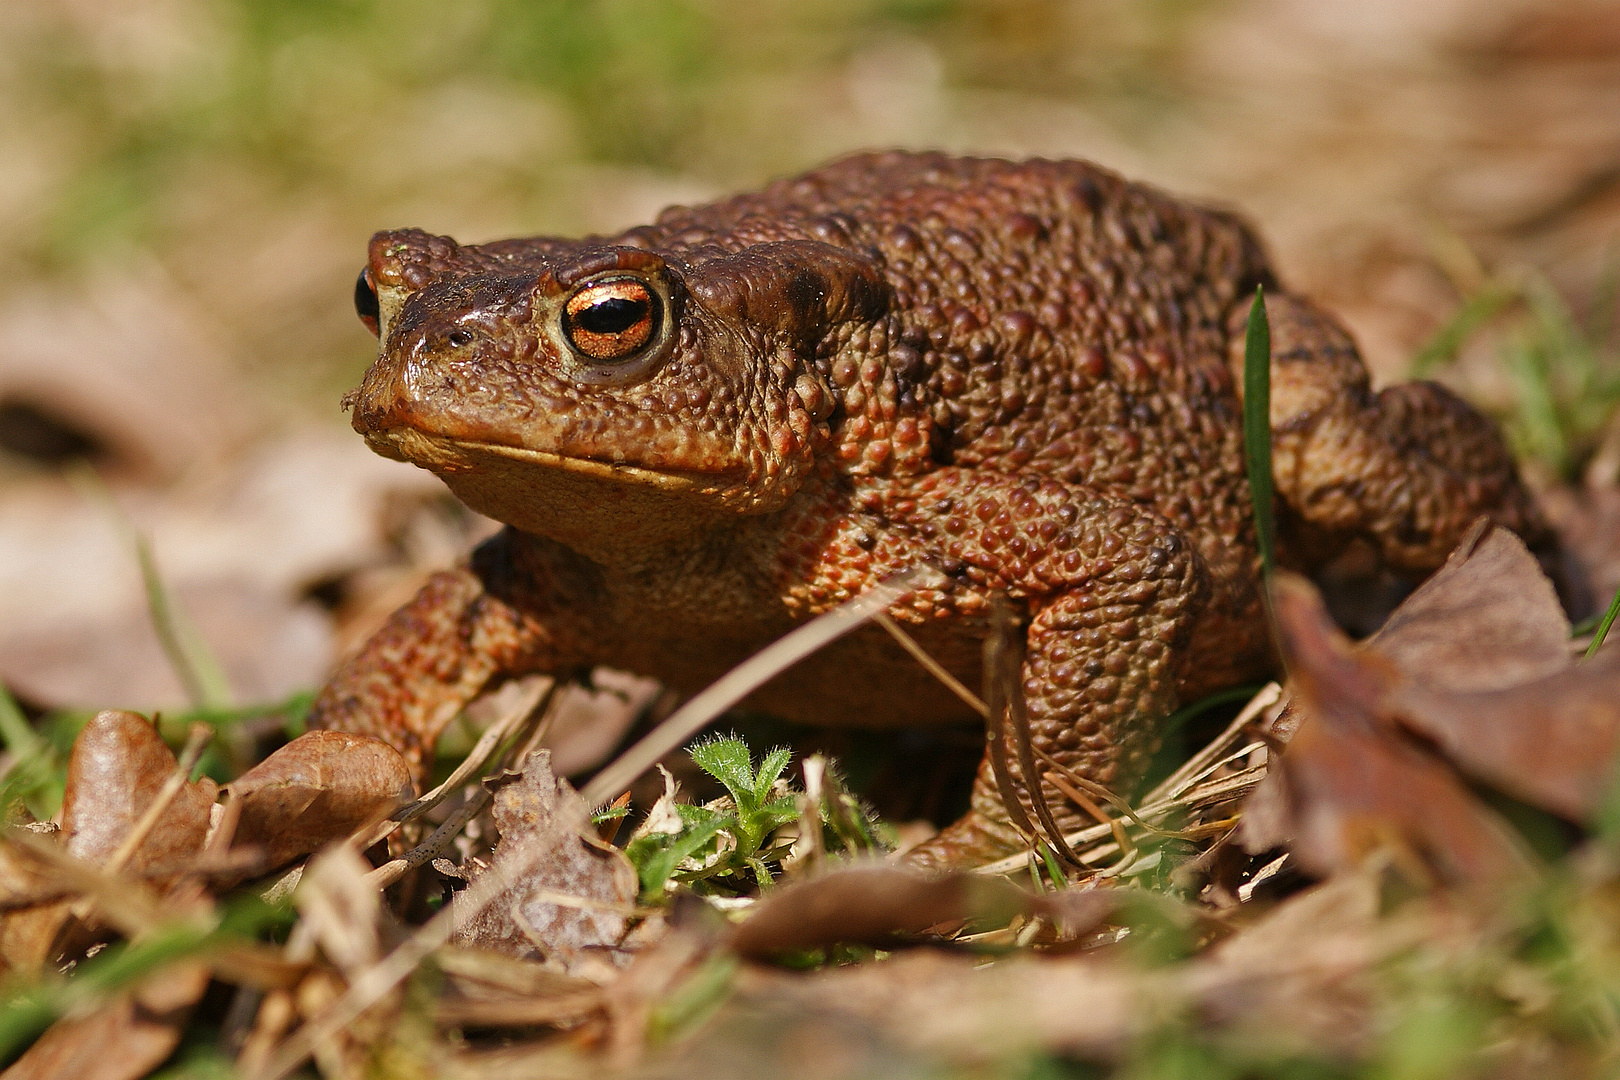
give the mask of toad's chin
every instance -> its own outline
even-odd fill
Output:
[[[582,551],[622,543],[642,545],[691,533],[708,519],[758,511],[746,486],[738,477],[652,468],[572,456],[566,454],[427,433],[407,426],[365,432],[366,443],[378,454],[430,469],[471,509],[520,530],[556,540]]]

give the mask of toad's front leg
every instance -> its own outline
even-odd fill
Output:
[[[410,761],[420,780],[430,768],[433,748],[442,732],[463,707],[487,687],[508,677],[539,672],[561,675],[586,665],[588,630],[583,612],[567,599],[572,593],[568,562],[547,559],[547,546],[507,529],[476,549],[464,567],[435,574],[355,655],[343,663],[312,704],[307,726],[369,734],[390,743]]]
[[[1121,791],[1141,775],[1159,740],[1159,725],[1176,705],[1189,630],[1210,596],[1207,569],[1191,543],[1161,517],[1130,501],[1045,478],[948,467],[893,489],[876,488],[857,495],[850,514],[819,547],[825,569],[848,589],[853,565],[874,579],[916,561],[931,561],[948,572],[953,585],[937,595],[930,589],[891,610],[895,618],[939,635],[941,616],[958,619],[964,634],[982,632],[993,594],[1000,593],[1028,617],[1021,682],[1037,769],[1044,774],[1056,766]],[[970,813],[912,854],[913,862],[932,866],[990,861],[1024,846],[998,790],[987,755],[976,782]],[[1060,828],[1069,830],[1085,823],[1075,805],[1048,781],[1042,790]],[[1033,820],[1027,789],[1010,740],[1007,755],[1013,789]]]

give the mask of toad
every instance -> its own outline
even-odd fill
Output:
[[[420,767],[442,729],[471,698],[507,677],[614,665],[691,693],[795,626],[918,562],[940,572],[889,612],[946,670],[973,684],[997,596],[1022,619],[1024,695],[1034,750],[1096,782],[1122,791],[1144,770],[1164,720],[1179,704],[1259,675],[1271,667],[1241,435],[1242,328],[1256,287],[1264,285],[1272,328],[1273,462],[1284,563],[1309,570],[1360,539],[1390,568],[1417,573],[1436,567],[1481,514],[1535,539],[1544,529],[1492,424],[1439,385],[1415,381],[1374,392],[1350,336],[1326,312],[1279,288],[1253,232],[1232,213],[1194,207],[1083,161],[997,161],[900,152],[858,156],[706,206],[668,208],[655,223],[609,237],[516,239],[468,246],[412,229],[377,234],[355,293],[359,317],[380,337],[380,355],[345,405],[373,450],[433,470],[466,505],[507,525],[459,567],[436,574],[322,690],[309,723],[384,737]],[[879,629],[867,627],[794,667],[750,699],[756,707],[801,722],[870,725],[954,724],[976,717]],[[925,865],[984,860],[1021,846],[988,764],[980,769],[969,812],[914,855]]]

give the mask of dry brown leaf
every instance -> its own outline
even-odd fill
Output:
[[[1498,526],[1464,541],[1441,569],[1406,599],[1367,644],[1408,677],[1434,690],[1481,691],[1501,689],[1538,679],[1570,666],[1570,627],[1551,582],[1520,539],[1513,533]]]
[[[277,866],[324,847],[384,818],[413,796],[410,767],[394,748],[370,736],[330,731],[311,731],[289,743],[229,784],[225,790],[243,806],[234,842],[237,846],[255,845],[264,851],[266,868]]]
[[[1519,538],[1498,527],[1462,544],[1441,570],[1397,609],[1383,629],[1356,652],[1343,654],[1348,666],[1361,666],[1366,697],[1356,707],[1383,723],[1393,720],[1437,747],[1445,758],[1468,775],[1520,799],[1577,821],[1591,817],[1613,784],[1620,739],[1620,658],[1603,654],[1576,666],[1569,652],[1569,626],[1550,583]],[[1252,805],[1256,819],[1246,827],[1254,835],[1276,832],[1274,790]]]
[[[0,1080],[140,1080],[173,1054],[193,1007],[201,998],[210,980],[207,966],[185,963],[161,971],[145,979],[138,989],[118,996],[87,1015],[66,1017],[56,1022],[2,1075]]]
[[[70,755],[62,811],[62,829],[67,852],[90,863],[104,862],[115,853],[177,767],[177,760],[149,721],[134,713],[110,710],[97,713],[78,735]],[[155,867],[180,867],[202,850],[217,789],[213,781],[205,778],[184,784],[128,860],[128,869],[137,872]]]
[[[890,865],[876,864],[836,870],[816,878],[785,885],[762,899],[729,937],[732,949],[746,958],[763,959],[787,951],[833,945],[845,942],[884,946],[939,925],[981,919],[1003,926],[1013,915],[1032,911],[1037,899],[1004,879],[962,873],[932,877]]]
[[[1443,762],[1394,736],[1379,720],[1383,698],[1401,677],[1389,660],[1371,653],[1358,654],[1332,624],[1314,588],[1302,578],[1280,574],[1273,590],[1274,608],[1283,650],[1305,718],[1253,798],[1254,814],[1245,813],[1241,832],[1246,849],[1256,852],[1287,843],[1306,871],[1320,876],[1357,866],[1377,851],[1392,851],[1409,875],[1450,884],[1494,885],[1526,873],[1528,865],[1505,825],[1470,793]]]
[[[1616,757],[1620,747],[1620,650],[1608,649],[1570,669],[1508,689],[1482,693],[1449,693],[1414,683],[1396,688],[1387,703],[1402,724],[1433,741],[1450,760],[1468,774],[1522,800],[1578,822],[1592,818],[1616,783]]]
[[[764,1015],[777,1027],[767,1046],[793,1049],[781,1060],[761,1063],[761,1071],[786,1069],[788,1075],[816,1075],[799,1068],[793,1057],[818,1052],[818,1041],[808,1033],[822,1031],[822,1042],[830,1041],[829,1030],[853,1024],[890,1045],[961,1063],[1006,1060],[1035,1048],[1093,1059],[1117,1059],[1144,1034],[1178,1014],[1185,1000],[1168,972],[1088,957],[1046,958],[1018,955],[986,966],[981,958],[924,948],[896,954],[880,964],[853,965],[802,975],[750,969],[738,980],[737,997],[722,1020]],[[719,1051],[731,1025],[713,1027],[705,1041]],[[726,1075],[725,1070],[706,1071],[699,1064],[685,1075]],[[885,1075],[880,1069],[847,1075]],[[858,1053],[862,1039],[849,1047]]]
[[[618,949],[626,934],[638,891],[637,873],[619,849],[602,843],[589,826],[586,806],[571,786],[551,773],[549,751],[539,751],[529,756],[521,774],[509,773],[489,783],[495,788],[493,814],[501,837],[495,851],[492,872],[514,864],[527,840],[562,822],[574,836],[555,846],[489,905],[466,921],[458,919],[453,939],[460,945],[491,949],[517,957],[541,959],[554,968],[571,973],[599,970],[602,960],[621,965],[628,957]]]

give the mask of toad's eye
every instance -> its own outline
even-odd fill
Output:
[[[361,272],[356,282],[354,292],[354,302],[356,311],[360,319],[375,336],[379,334],[380,307],[377,293],[371,278],[370,269]]]
[[[633,278],[615,278],[586,285],[573,295],[565,305],[562,322],[563,331],[573,348],[590,359],[600,361],[621,361],[637,355],[656,337],[662,316],[660,301],[643,281]]]

